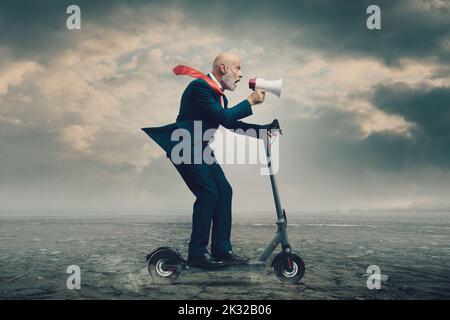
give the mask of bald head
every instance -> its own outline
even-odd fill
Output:
[[[213,64],[212,68],[212,72],[216,78],[221,84],[223,88],[232,91],[237,87],[237,83],[242,76],[240,63],[240,59],[238,56],[228,52],[222,52],[215,58]]]
[[[212,69],[218,72],[220,72],[220,68],[222,64],[223,65],[227,66],[230,64],[240,64],[240,58],[237,56],[231,53],[227,52],[222,52],[215,58],[213,64]]]

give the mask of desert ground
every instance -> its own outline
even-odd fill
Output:
[[[287,299],[291,300],[322,299],[450,299],[450,215],[446,213],[404,213],[360,213],[294,214],[288,217],[288,231],[292,248],[305,262],[307,272],[299,284],[292,285],[279,282],[270,270],[259,273],[237,273],[233,272],[182,274],[174,284],[156,284],[149,278],[145,257],[153,249],[165,245],[177,247],[186,255],[190,232],[190,216],[154,216],[150,215],[122,216],[63,216],[41,217],[9,216],[0,217],[0,299]],[[234,249],[240,254],[256,259],[275,231],[275,219],[267,214],[241,215],[234,218],[232,234]],[[366,283],[367,279],[366,268],[376,264],[381,270],[381,290],[368,290]],[[69,276],[66,272],[68,265],[79,265],[81,272],[81,289],[68,289],[66,283]]]

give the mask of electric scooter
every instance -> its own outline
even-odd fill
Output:
[[[178,249],[167,247],[160,247],[148,254],[146,258],[149,274],[155,282],[162,283],[172,283],[183,273],[212,272],[228,272],[232,271],[241,272],[264,272],[269,265],[268,259],[280,244],[281,250],[270,263],[270,266],[279,281],[295,284],[300,281],[304,274],[305,270],[305,266],[303,260],[297,255],[291,252],[291,247],[288,241],[286,212],[282,208],[275,175],[272,170],[271,153],[271,145],[279,132],[281,136],[282,132],[277,119],[271,124],[271,129],[267,131],[267,139],[263,139],[267,158],[267,162],[277,217],[276,225],[277,229],[275,236],[269,243],[256,261],[251,261],[245,264],[231,265],[227,265],[217,268],[204,268],[189,266],[187,262],[182,256]]]

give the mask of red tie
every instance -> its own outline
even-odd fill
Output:
[[[183,65],[179,65],[172,69],[176,76],[177,75],[187,75],[195,78],[199,78],[205,80],[215,92],[219,94],[222,106],[224,105],[223,102],[223,96],[224,94],[218,84],[213,80],[203,73],[191,67]]]

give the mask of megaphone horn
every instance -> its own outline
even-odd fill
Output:
[[[249,80],[249,88],[253,90],[262,90],[270,92],[278,96],[279,98],[281,95],[281,91],[283,83],[283,79],[280,79],[272,81],[264,80],[265,79],[255,77]]]

